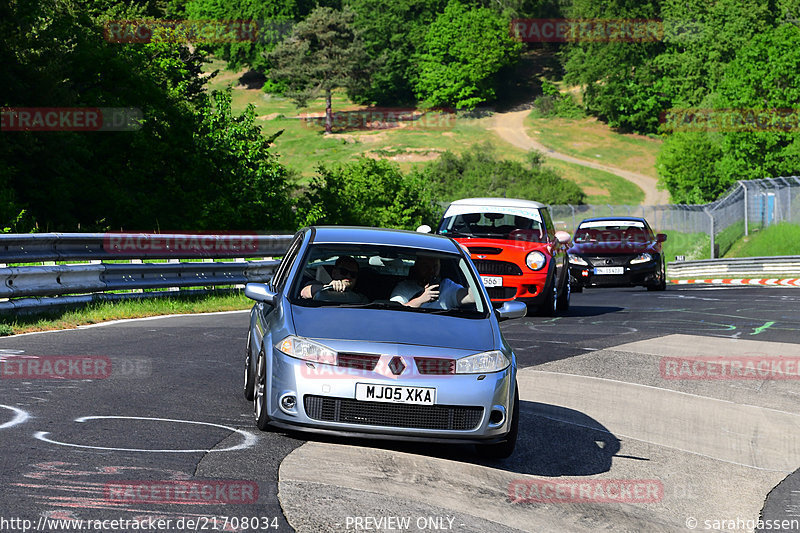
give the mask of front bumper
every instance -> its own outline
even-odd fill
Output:
[[[570,273],[574,281],[585,287],[609,287],[642,286],[653,285],[659,282],[659,270],[657,261],[649,261],[651,262],[629,265],[623,265],[624,274],[596,274],[594,266],[575,265],[570,262]]]
[[[414,372],[399,376],[384,376],[385,365],[381,364],[372,371],[312,363],[292,358],[273,348],[267,383],[267,407],[272,426],[321,433],[401,440],[479,442],[485,443],[500,440],[508,433],[515,374],[513,365],[500,372],[462,375],[424,375]],[[434,406],[355,400],[356,383],[436,388]],[[288,409],[280,401],[287,396],[295,396],[294,408]],[[404,357],[409,360],[407,371],[415,368],[412,358]]]

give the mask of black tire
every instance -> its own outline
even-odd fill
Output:
[[[251,402],[254,398],[254,392],[256,377],[256,371],[255,364],[253,364],[251,353],[251,332],[248,332],[248,336],[246,345],[244,377],[244,383],[243,390],[245,399]]]
[[[570,304],[571,290],[571,285],[568,272],[564,274],[564,282],[562,283],[562,287],[557,299],[556,309],[560,312],[567,312],[569,308]]]
[[[514,452],[518,436],[519,422],[519,397],[517,384],[515,382],[515,389],[510,430],[505,439],[499,443],[482,445],[476,445],[477,454],[481,457],[487,459],[504,459],[510,457]]]
[[[554,279],[552,285],[549,289],[545,289],[547,292],[542,303],[537,311],[537,315],[551,317],[556,315],[557,302],[558,298],[557,281],[558,280]]]
[[[655,285],[647,286],[647,290],[650,291],[662,291],[666,290],[666,277],[664,271],[662,270],[661,274],[661,278],[660,282]]]
[[[253,404],[254,408],[254,415],[257,427],[261,430],[267,430],[270,419],[268,415],[268,411],[266,405],[267,401],[266,394],[266,381],[267,377],[266,360],[266,356],[262,345],[257,360],[256,372],[257,378],[255,385]]]

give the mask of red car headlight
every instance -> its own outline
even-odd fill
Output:
[[[537,271],[542,269],[546,264],[546,255],[539,251],[531,251],[526,257],[525,261],[527,266],[532,270]]]

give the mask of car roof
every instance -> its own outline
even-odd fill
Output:
[[[539,202],[529,200],[509,198],[467,198],[454,201],[449,205],[470,205],[493,206],[519,207],[524,208],[545,208],[548,206]]]
[[[606,221],[623,221],[640,222],[647,223],[646,219],[641,217],[621,216],[610,216],[606,217],[597,217],[582,219],[579,225],[585,222]]]
[[[403,230],[355,226],[318,226],[311,228],[314,232],[313,244],[338,244],[343,243],[388,245],[399,246],[451,253],[460,253],[460,247],[451,238],[434,234]]]

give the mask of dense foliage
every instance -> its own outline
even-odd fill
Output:
[[[437,213],[435,204],[425,183],[416,175],[404,175],[393,162],[363,158],[353,163],[329,167],[321,166],[311,183],[308,191],[298,204],[298,214],[301,225],[324,224],[335,224],[413,229],[424,223],[434,224]]]
[[[447,152],[420,172],[420,177],[432,187],[435,197],[442,201],[452,201],[460,198],[481,196],[498,197],[509,197],[533,200],[549,204],[582,204],[586,196],[575,183],[559,177],[555,171],[542,166],[543,159],[541,154],[534,151],[529,153],[526,163],[498,158],[491,145],[476,145],[460,156]]]
[[[269,142],[254,123],[252,110],[237,118],[230,111],[230,96],[206,94],[200,68],[205,56],[177,43],[158,43],[129,45],[104,41],[101,22],[68,0],[45,0],[5,3],[0,19],[0,49],[5,81],[0,87],[0,107],[119,107],[140,109],[144,120],[136,131],[3,131],[0,146],[0,191],[2,227],[13,221],[21,208],[38,223],[40,231],[121,229],[152,230],[244,228],[257,229],[284,229],[291,226],[286,171],[267,150]],[[140,16],[143,8],[134,4],[133,13],[114,11],[113,16]]]

